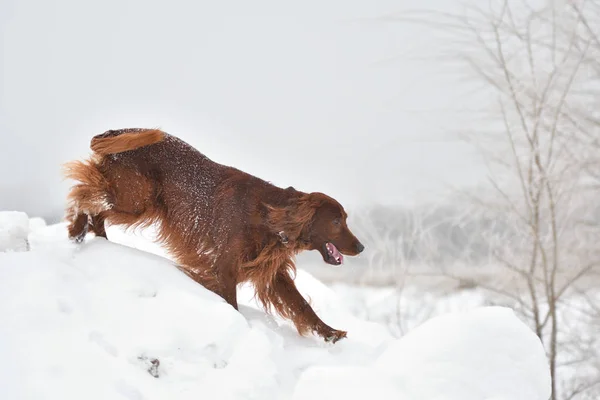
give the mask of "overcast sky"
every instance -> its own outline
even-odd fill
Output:
[[[61,182],[59,166],[63,162],[89,154],[89,138],[108,129],[131,127],[159,127],[185,140],[216,161],[239,168],[279,185],[331,194],[350,208],[371,203],[402,204],[434,197],[444,182],[457,186],[474,184],[482,177],[482,170],[467,146],[457,141],[447,128],[457,122],[452,114],[438,111],[465,101],[455,77],[436,57],[428,57],[446,45],[443,38],[425,28],[379,18],[415,6],[433,9],[458,7],[452,0],[402,1],[387,0],[351,1],[203,1],[107,0],[91,2],[76,0],[1,0],[0,5],[0,210],[13,209],[56,219],[62,212],[68,182]]]

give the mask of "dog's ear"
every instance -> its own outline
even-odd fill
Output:
[[[265,205],[267,209],[266,224],[271,232],[279,237],[282,242],[295,243],[308,240],[308,234],[318,205],[313,200],[310,194],[305,194],[301,196],[290,198],[286,206],[276,207]]]

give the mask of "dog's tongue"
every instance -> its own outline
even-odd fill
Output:
[[[330,255],[336,260],[340,263],[344,262],[343,261],[343,256],[338,250],[335,245],[334,245],[331,243],[327,243],[327,249]]]

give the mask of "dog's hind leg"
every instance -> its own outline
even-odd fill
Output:
[[[104,212],[102,212],[98,214],[91,217],[91,226],[92,230],[97,237],[102,237],[106,239],[107,237],[105,229],[105,219],[106,217]]]
[[[83,213],[79,213],[72,219],[68,227],[69,238],[73,240],[77,243],[81,243],[84,239],[88,231],[88,215]]]
[[[90,218],[93,226],[94,232],[102,234],[104,230],[103,223],[100,223],[103,218],[98,216],[104,212],[112,208],[112,199],[110,187],[108,183],[98,167],[98,160],[93,158],[84,162],[76,161],[69,163],[65,165],[65,176],[78,182],[72,187],[68,196],[69,204],[66,218],[69,223],[69,237],[80,244],[84,239],[89,227]]]

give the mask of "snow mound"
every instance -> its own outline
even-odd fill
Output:
[[[550,380],[543,351],[537,338],[506,308],[485,308],[471,313],[450,315],[429,321],[399,340],[393,340],[384,326],[352,317],[345,304],[331,289],[300,269],[295,282],[318,314],[328,325],[348,331],[348,338],[334,344],[324,343],[320,337],[300,337],[291,323],[265,313],[256,302],[253,289],[245,284],[238,292],[239,313],[218,296],[194,282],[172,264],[156,246],[112,227],[108,229],[109,241],[91,236],[79,247],[68,240],[65,224],[46,226],[42,219],[29,219],[24,213],[0,213],[0,228],[10,243],[0,257],[0,399],[119,399],[140,400],[217,398],[222,399],[322,399],[326,398],[427,399],[547,400]],[[19,247],[22,240],[28,247]]]
[[[29,218],[26,213],[14,211],[2,211],[0,214],[0,252],[7,252],[9,251],[20,252],[28,250],[28,243],[27,239],[29,232]]]
[[[550,378],[546,356],[539,338],[521,321],[517,318],[512,310],[504,307],[484,307],[463,313],[443,315],[428,321],[389,347],[375,364],[381,370],[393,371],[398,377],[417,376],[427,378],[420,381],[407,379],[403,384],[416,398],[436,398],[441,392],[451,398],[459,398],[465,400],[490,398],[512,400],[546,400],[550,395]]]
[[[380,399],[395,398],[429,400],[453,399],[468,400],[492,399],[497,400],[547,400],[550,395],[550,377],[546,357],[541,343],[531,330],[515,316],[512,310],[500,307],[483,307],[469,312],[444,315],[430,320],[395,342],[369,367],[349,367],[341,368],[313,367],[304,372],[298,383],[294,399],[329,399],[333,396],[354,398],[368,395]]]
[[[382,373],[371,367],[350,366],[332,367],[316,366],[308,369],[301,375],[292,400],[351,399],[396,400],[401,399],[414,400],[426,400],[425,398],[415,397],[405,397],[393,378],[386,373]],[[447,398],[454,400],[463,400],[458,398]]]
[[[39,224],[29,236],[31,252],[0,252],[0,398],[13,399],[183,399],[213,398],[226,399],[271,399],[290,398],[300,372],[309,365],[339,365],[374,361],[384,346],[392,340],[383,327],[358,320],[345,311],[314,301],[315,307],[349,333],[350,338],[335,345],[325,343],[318,337],[300,337],[290,323],[264,313],[251,298],[254,293],[244,288],[240,294],[240,312],[236,311],[221,298],[191,280],[165,258],[91,236],[85,244],[78,246],[69,243],[64,224],[49,226]],[[323,298],[330,298],[332,292],[313,278],[300,272],[301,290]]]
[[[249,350],[261,346],[260,339],[248,334],[248,326],[242,315],[236,312],[216,295],[197,286],[175,268],[165,268],[165,260],[106,242],[94,241],[73,255],[70,263],[52,259],[42,253],[7,253],[0,260],[0,312],[3,322],[0,332],[0,353],[12,361],[0,367],[0,387],[14,386],[15,392],[4,393],[3,398],[77,398],[100,399],[115,398],[117,393],[131,399],[146,398],[190,397],[185,393],[201,390],[216,392],[222,380],[220,370],[230,364],[229,369],[243,368],[245,360],[238,353],[247,354]],[[242,374],[227,386],[230,393],[243,392],[253,374]],[[265,371],[274,367],[269,359],[269,351],[254,353],[254,361]],[[10,371],[20,378],[4,382]],[[153,360],[158,360],[158,364],[150,374]],[[261,386],[269,386],[269,381],[265,380]],[[161,383],[152,375],[160,375]]]

